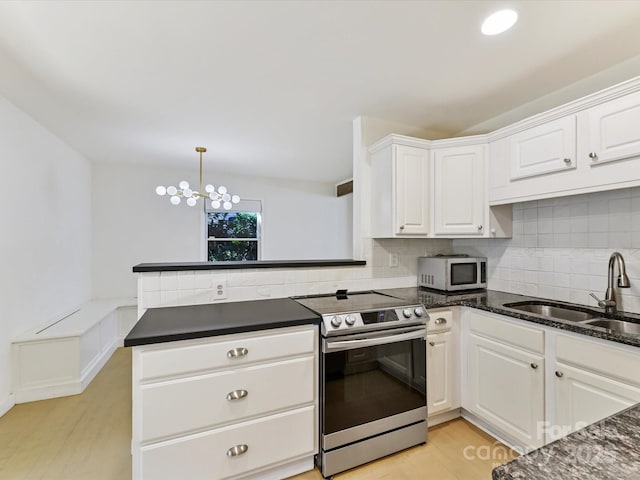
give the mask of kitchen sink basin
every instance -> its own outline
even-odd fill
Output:
[[[640,335],[640,323],[629,322],[621,320],[611,319],[597,319],[584,322],[584,324],[596,327],[600,327],[605,329],[611,332],[617,333],[621,333],[631,335]]]
[[[545,304],[537,303],[509,303],[502,306],[512,309],[556,319],[561,319],[567,321],[581,322],[599,317],[600,317],[600,314],[581,311],[568,308]]]

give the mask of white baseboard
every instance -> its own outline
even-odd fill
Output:
[[[9,411],[15,404],[15,398],[13,394],[9,394],[6,398],[1,401],[0,402],[0,417],[1,417]]]
[[[432,416],[427,418],[428,427],[432,427],[455,419],[461,417],[461,410],[462,409],[458,408],[453,410],[438,414]]]

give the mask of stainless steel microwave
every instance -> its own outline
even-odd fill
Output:
[[[455,291],[486,288],[487,284],[487,259],[484,257],[473,257],[466,255],[438,255],[429,257],[419,257],[418,262],[418,282],[419,286],[445,291]]]

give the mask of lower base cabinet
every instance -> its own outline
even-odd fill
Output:
[[[573,431],[603,419],[628,407],[640,402],[640,352],[635,352],[633,347],[620,346],[577,337],[559,334],[556,338],[556,357],[554,371],[550,387],[554,391],[553,408],[553,424],[548,428],[547,441],[552,441]]]
[[[313,469],[313,457],[317,452],[318,428],[318,328],[310,325],[133,347],[133,374],[132,389],[133,403],[132,430],[133,480],[221,480],[244,479],[277,480]]]
[[[428,383],[427,398],[428,413],[430,416],[444,412],[454,408],[454,387],[453,383],[455,378],[457,378],[453,370],[454,366],[454,351],[453,336],[451,331],[431,334],[427,335],[427,379]]]
[[[544,418],[544,357],[485,338],[471,333],[468,338],[468,402],[467,409],[524,446],[531,448],[536,448],[543,445],[545,439],[540,435],[539,427]]]

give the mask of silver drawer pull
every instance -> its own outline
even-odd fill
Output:
[[[242,445],[237,445],[227,450],[226,455],[229,457],[234,457],[245,454],[248,450],[248,445],[244,444],[240,444]]]
[[[572,161],[570,158],[564,158],[564,160],[563,160],[565,164],[570,165],[571,165]]]
[[[432,347],[433,347],[435,346],[435,342],[431,341],[429,341],[429,345]]]
[[[537,368],[538,370],[538,364],[534,363],[531,363],[530,365],[532,369],[536,370]]]
[[[440,317],[434,321],[435,325],[439,325],[446,324],[447,322],[446,318]]]
[[[229,401],[233,401],[241,399],[247,397],[249,391],[242,389],[238,390],[235,390],[231,392],[226,395],[226,399]]]
[[[555,372],[556,377],[561,378],[564,376],[562,372],[558,371]]]
[[[598,159],[598,156],[596,152],[590,152],[588,156],[594,161]]]
[[[231,359],[246,356],[248,353],[248,349],[243,347],[238,347],[240,348],[235,348],[228,351],[227,353],[227,357]]]

